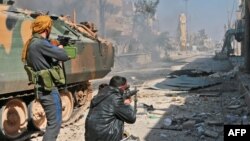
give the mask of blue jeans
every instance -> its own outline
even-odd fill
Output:
[[[53,89],[50,93],[43,92],[39,92],[39,99],[44,110],[46,115],[47,120],[47,124],[45,133],[43,136],[43,141],[56,141],[58,135],[60,131],[62,120],[62,107],[61,102],[60,95],[57,89]]]

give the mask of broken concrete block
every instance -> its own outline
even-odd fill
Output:
[[[229,109],[237,109],[241,107],[243,105],[232,105],[230,106],[226,107]]]
[[[204,121],[209,125],[222,126],[224,125],[224,123],[220,121],[208,120],[209,121]]]
[[[182,131],[182,127],[177,125],[173,126],[174,125],[169,126],[165,126],[163,125],[162,124],[161,129],[167,130],[171,130]]]
[[[197,126],[197,130],[199,135],[203,135],[204,131],[205,131],[203,126],[199,126],[198,128]]]
[[[169,118],[165,118],[164,120],[164,124],[163,122],[164,126],[170,126],[172,123],[172,119]]]
[[[204,132],[204,136],[205,135],[209,137],[216,138],[220,135],[216,132],[211,130],[207,130],[207,128]]]
[[[182,124],[183,129],[189,129],[194,128],[196,122],[193,120],[189,120],[185,122]]]

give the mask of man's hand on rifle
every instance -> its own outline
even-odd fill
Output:
[[[124,104],[126,105],[130,105],[132,101],[132,99],[130,98],[128,98],[124,100]]]
[[[55,39],[51,39],[53,40],[50,40],[50,43],[55,46],[58,46],[59,48],[63,48],[63,44],[62,46],[59,41]]]
[[[62,48],[63,48],[63,45],[60,45],[57,47]]]

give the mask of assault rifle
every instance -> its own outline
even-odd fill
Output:
[[[130,90],[129,88],[126,89],[123,95],[124,99],[127,99],[133,96],[134,95],[136,95],[139,90],[137,90],[136,86],[134,90]]]
[[[70,37],[62,36],[58,35],[58,38],[57,39],[61,45],[66,46],[72,44],[71,41],[72,41]]]
[[[72,59],[76,58],[77,52],[77,48],[73,45],[75,44],[75,40],[74,39],[73,41],[71,37],[62,36],[58,35],[57,40],[59,43],[59,44],[64,46],[64,49],[68,56]],[[68,92],[67,80],[66,75],[65,67],[64,62],[62,62],[62,66],[65,80],[65,92]]]
[[[75,45],[76,45],[76,41],[78,40],[74,40],[70,37],[62,36],[58,35],[57,39],[56,39],[58,43],[59,41],[59,45],[63,45],[64,47],[64,49],[68,55],[71,59],[75,59],[75,58],[77,54],[77,49]]]
[[[130,91],[129,86],[125,91],[123,95],[124,100],[125,99],[132,98],[130,97],[134,96],[134,109],[136,113],[137,111],[137,93],[139,90],[138,91],[136,86],[134,89],[135,90],[131,90]]]

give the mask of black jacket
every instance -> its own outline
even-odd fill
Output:
[[[89,112],[87,118],[86,117],[85,130],[85,140],[88,141],[120,141],[122,138],[124,126],[124,122],[132,124],[136,121],[136,114],[133,108],[129,105],[125,105],[121,94],[118,89],[108,86],[106,86],[98,92],[98,94],[92,99]]]

